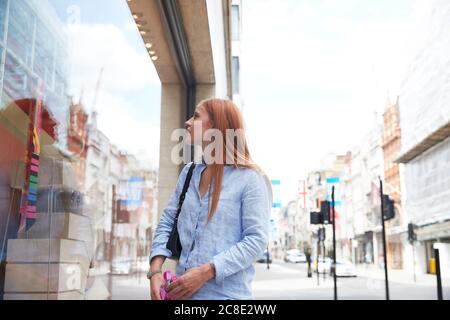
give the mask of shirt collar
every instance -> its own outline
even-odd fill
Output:
[[[206,163],[203,157],[202,156],[201,162],[195,161],[193,162],[198,166],[206,166]],[[231,167],[234,165],[230,164],[224,164],[225,167]]]

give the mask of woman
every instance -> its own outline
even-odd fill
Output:
[[[268,228],[272,198],[270,184],[266,176],[251,160],[244,135],[240,135],[230,143],[226,140],[227,128],[243,132],[243,122],[239,109],[229,100],[211,99],[199,103],[192,118],[185,123],[190,144],[201,144],[204,151],[211,142],[205,135],[210,128],[222,134],[224,147],[213,155],[223,152],[222,159],[228,162],[224,164],[217,161],[205,161],[205,151],[201,163],[196,163],[178,220],[178,228],[182,250],[176,269],[177,279],[166,289],[170,300],[186,299],[199,300],[253,299],[251,284],[254,274],[254,262],[261,257],[268,243]],[[151,297],[156,300],[160,299],[159,288],[164,282],[161,270],[164,260],[172,255],[166,246],[174,221],[179,197],[191,163],[188,163],[180,174],[176,188],[163,213],[156,229],[150,254],[150,271]],[[201,135],[194,129],[194,125],[201,128]]]

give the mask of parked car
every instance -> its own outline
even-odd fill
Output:
[[[290,249],[286,251],[286,254],[297,255],[297,254],[301,254],[301,251],[298,249]]]
[[[285,262],[296,263],[305,263],[307,262],[306,257],[304,254],[300,252],[301,253],[291,254],[287,254],[285,257]]]
[[[336,276],[339,277],[355,277],[357,276],[356,271],[356,269],[354,265],[351,261],[342,259],[338,259],[337,261],[336,259]],[[333,269],[331,265],[330,268],[330,275],[333,275]]]
[[[263,254],[259,260],[256,261],[259,263],[272,263],[272,255],[266,251],[268,250],[266,249]]]
[[[306,263],[306,257],[304,253],[303,253],[298,249],[290,249],[285,252],[284,260],[285,262],[296,263]]]

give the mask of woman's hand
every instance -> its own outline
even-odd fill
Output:
[[[170,300],[182,300],[187,299],[200,289],[207,281],[215,276],[215,271],[213,265],[209,264],[204,264],[202,266],[190,269],[184,274],[168,286],[167,290],[168,294]]]
[[[164,283],[165,282],[162,274],[161,273],[157,273],[151,277],[150,284],[150,289],[151,299],[154,300],[161,300],[160,293],[160,288]]]

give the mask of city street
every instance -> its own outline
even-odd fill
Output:
[[[284,299],[307,300],[322,300],[333,299],[333,278],[328,275],[324,277],[321,273],[319,280],[319,285],[317,285],[317,274],[313,274],[313,278],[307,278],[306,264],[293,264],[276,261],[267,270],[267,264],[262,264],[258,263],[256,266],[256,277],[253,284],[255,299]],[[382,273],[371,274],[350,278],[343,278],[339,277],[337,282],[338,288],[338,299],[345,300],[356,300],[360,299],[371,300],[381,300],[385,299],[385,282],[380,279],[382,274]],[[433,276],[417,278],[417,282],[414,284],[412,274],[408,283],[402,279],[393,279],[389,281],[390,289],[390,297],[394,300],[410,300],[421,299],[432,300],[436,299],[436,283]],[[450,280],[443,280],[444,290],[444,299],[450,299]]]
[[[328,300],[333,299],[333,278],[328,275],[324,277],[321,273],[318,286],[317,281],[317,274],[313,274],[313,278],[307,278],[306,264],[293,264],[280,261],[274,261],[267,270],[267,264],[258,263],[255,265],[256,275],[253,285],[255,299],[285,300]],[[338,278],[338,299],[345,300],[385,300],[385,283],[382,279],[383,273],[370,271],[367,275],[362,275],[352,278]],[[391,300],[436,300],[436,284],[435,277],[431,275],[417,277],[417,282],[414,284],[412,275],[405,275],[400,271],[390,271],[391,279],[389,283]],[[139,274],[125,275],[115,275],[112,282],[113,300],[142,300],[149,299],[148,283],[145,277],[145,271]],[[450,279],[443,279],[443,285],[444,299],[450,299]],[[107,276],[103,276],[101,281],[107,288]],[[358,274],[364,274],[364,269],[358,268]]]

